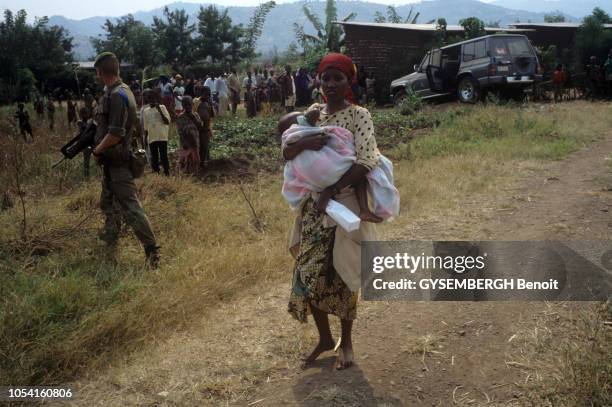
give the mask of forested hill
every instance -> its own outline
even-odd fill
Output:
[[[444,16],[449,24],[456,24],[460,19],[471,16],[475,16],[486,22],[499,22],[502,26],[518,21],[542,22],[546,13],[515,10],[474,0],[434,0],[413,4],[414,10],[420,14],[417,22],[422,23]],[[307,31],[311,28],[302,10],[303,2],[278,4],[268,16],[262,36],[257,44],[261,52],[271,51],[275,48],[282,52],[295,38],[292,27],[295,22],[306,25]],[[93,49],[88,38],[103,34],[102,26],[108,17],[102,16],[78,20],[73,20],[60,16],[54,16],[49,19],[51,24],[65,27],[74,38],[76,59],[86,59],[93,54]],[[385,15],[386,5],[361,1],[348,1],[340,0],[336,2],[340,19],[352,12],[356,13],[355,21],[373,21],[377,10]],[[229,14],[233,22],[247,24],[255,7],[229,7]],[[200,5],[204,6],[208,4],[182,3],[169,3],[169,9],[185,9],[195,22]],[[137,12],[133,14],[135,18],[147,24],[152,24],[154,16],[162,16],[163,7],[149,11]],[[308,2],[309,7],[323,19],[325,2]],[[410,10],[410,4],[395,8],[401,16],[407,16]],[[578,20],[574,17],[566,15],[567,20]],[[219,10],[226,7],[218,6]]]

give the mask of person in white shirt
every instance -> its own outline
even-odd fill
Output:
[[[218,112],[218,106],[219,102],[217,88],[217,84],[218,80],[214,77],[214,74],[210,74],[212,75],[208,76],[204,84],[204,86],[209,88],[211,92],[213,104],[213,109],[214,107],[215,112]]]
[[[212,76],[207,76],[207,78],[204,83],[204,86],[209,88],[213,92],[217,91],[216,90],[216,82],[217,80]]]
[[[227,86],[227,81],[225,78],[225,72],[217,78],[217,94],[219,98],[219,105],[218,114],[223,117],[227,111],[229,96],[229,90]]]
[[[164,175],[169,176],[169,164],[167,152],[168,137],[170,120],[171,120],[169,112],[163,104],[158,104],[156,98],[155,92],[150,89],[146,89],[143,94],[146,103],[141,112],[141,121],[144,135],[148,143],[151,155],[151,166],[153,171],[160,174],[160,160],[164,171]]]

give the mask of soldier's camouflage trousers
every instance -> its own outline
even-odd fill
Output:
[[[112,166],[104,165],[103,170],[102,189],[100,203],[100,207],[106,218],[105,223],[104,230],[101,236],[104,241],[110,246],[115,245],[118,239],[122,216],[133,229],[137,237],[145,248],[156,246],[156,240],[149,221],[137,197],[137,189],[129,166]]]

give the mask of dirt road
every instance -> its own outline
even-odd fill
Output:
[[[513,339],[518,330],[530,329],[537,316],[548,311],[550,304],[501,302],[474,303],[440,302],[360,302],[354,337],[356,366],[343,372],[334,371],[334,355],[330,351],[309,369],[301,370],[296,356],[314,346],[314,325],[301,326],[291,320],[285,309],[289,287],[288,282],[263,293],[246,293],[240,301],[219,306],[216,320],[207,318],[188,332],[177,334],[97,375],[93,374],[78,383],[79,404],[122,405],[243,405],[266,406],[306,405],[421,406],[478,405],[525,405],[530,399],[523,386],[530,377],[513,358],[517,345]],[[407,231],[388,228],[385,237],[391,239],[489,239],[512,240],[550,239],[607,239],[609,234],[612,199],[609,153],[612,149],[611,136],[574,153],[566,159],[531,170],[502,195],[466,199],[458,210],[443,221],[416,223]],[[580,304],[568,304],[569,312],[579,309]]]

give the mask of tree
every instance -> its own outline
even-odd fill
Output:
[[[447,36],[447,22],[445,18],[439,18],[436,23],[436,30],[434,34],[434,40],[433,47],[440,47],[446,44]]]
[[[602,9],[596,6],[593,10],[591,17],[595,20],[601,24],[612,24],[612,19],[608,13],[607,13]]]
[[[162,57],[162,62],[173,65],[180,65],[184,66],[189,64],[195,60],[194,49],[194,39],[191,37],[195,30],[195,26],[189,23],[189,17],[184,9],[171,11],[167,6],[164,9],[164,18],[154,17],[153,30],[156,40],[156,46],[160,49]]]
[[[584,18],[582,23],[577,32],[575,42],[575,50],[576,62],[579,67],[587,63],[590,56],[594,56],[599,57],[600,61],[604,59],[612,47],[612,31],[604,28],[604,24],[612,23],[610,17],[606,12],[599,8],[595,8],[591,15]]]
[[[558,59],[557,58],[558,53],[556,45],[549,45],[547,48],[543,49],[541,53],[540,60],[544,74],[550,77],[554,71],[556,67]]]
[[[482,36],[486,34],[484,22],[476,17],[470,17],[465,19],[460,20],[459,23],[464,29],[465,37],[466,39],[470,39]]]
[[[140,21],[135,20],[133,16],[130,14],[119,19],[114,23],[108,18],[103,27],[106,31],[105,38],[100,38],[92,39],[92,43],[97,53],[105,51],[109,51],[114,53],[120,61],[132,63],[139,68],[143,68],[161,62],[162,56],[160,51],[156,46],[155,36],[152,29]]]
[[[55,26],[48,26],[48,19],[45,17],[38,19],[31,25],[27,23],[27,14],[24,10],[20,10],[15,14],[9,10],[5,10],[3,19],[0,23],[0,101],[4,103],[19,100],[27,100],[33,91],[35,81],[44,84],[51,75],[66,69],[66,64],[72,60],[72,40],[63,28]]]
[[[244,49],[243,51],[246,58],[249,61],[256,57],[256,44],[262,33],[266,18],[269,13],[276,5],[275,0],[270,0],[270,1],[260,4],[255,10],[247,26],[244,30],[244,34],[243,45]]]
[[[546,14],[544,17],[544,22],[549,23],[555,23],[564,22],[567,20],[566,19],[562,12],[558,10],[550,14]]]
[[[201,7],[198,16],[198,24],[197,31],[199,35],[196,39],[197,51],[198,57],[203,59],[210,58],[212,63],[223,62],[225,66],[236,63],[240,60],[241,54],[240,42],[244,36],[244,31],[241,25],[234,26],[231,19],[228,14],[228,8],[221,13],[213,4],[205,8]]]
[[[393,23],[400,24],[398,23],[412,24],[416,24],[419,16],[420,16],[420,12],[414,12],[412,5],[406,18],[404,19],[400,16],[394,6],[387,6],[387,16],[385,17],[382,13],[377,11],[375,14],[375,22],[380,23]]]
[[[338,20],[335,0],[327,0],[325,12],[325,24],[322,23],[317,15],[313,13],[307,5],[303,5],[303,11],[305,15],[314,28],[317,34],[315,35],[306,34],[303,26],[296,23],[294,25],[294,30],[299,42],[303,45],[305,52],[308,47],[314,47],[320,50],[330,52],[340,52],[344,44],[344,35],[340,25],[333,23]],[[351,13],[341,20],[343,21],[350,21],[356,16],[355,13]]]

